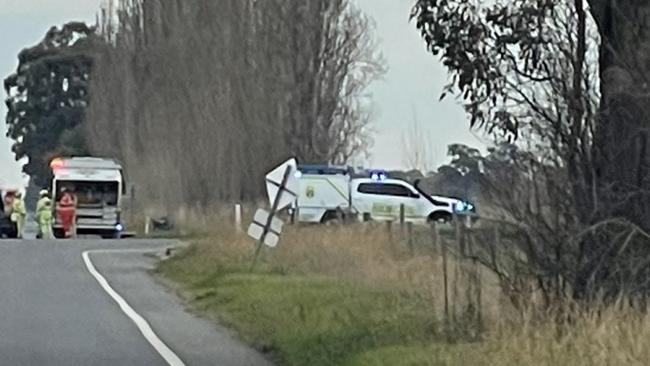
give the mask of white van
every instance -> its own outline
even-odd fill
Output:
[[[123,199],[126,192],[124,179],[121,166],[116,160],[91,157],[75,157],[53,159],[50,165],[53,173],[52,190],[56,203],[60,200],[63,188],[73,191],[77,199],[77,234],[99,235],[105,238],[119,238],[125,228],[121,218]],[[63,237],[63,231],[61,223],[55,219],[53,230],[56,237]]]
[[[325,223],[351,217],[361,221],[396,221],[400,219],[401,206],[404,206],[405,221],[409,222],[424,223],[434,221],[451,221],[454,215],[466,215],[475,213],[475,208],[473,204],[457,198],[429,195],[417,186],[402,180],[388,178],[384,171],[371,171],[355,172],[352,168],[337,166],[299,165],[297,176],[299,183],[298,197],[291,210],[297,222]]]

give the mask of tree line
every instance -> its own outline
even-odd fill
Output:
[[[17,158],[29,157],[25,170],[41,186],[47,185],[47,162],[52,156],[92,154],[117,158],[125,164],[129,179],[136,184],[140,201],[149,201],[164,207],[209,206],[225,201],[254,200],[263,194],[263,174],[289,155],[304,161],[326,163],[343,163],[365,152],[370,142],[370,103],[366,87],[384,71],[383,61],[372,36],[372,21],[347,0],[326,1],[270,0],[261,2],[235,0],[205,1],[122,0],[109,3],[103,8],[96,26],[91,27],[76,23],[53,29],[35,48],[21,52],[19,70],[4,81],[12,103],[7,119]],[[76,42],[52,41],[52,37],[74,37]],[[81,30],[84,36],[83,48],[76,40]],[[61,123],[57,124],[51,118],[61,114]],[[49,109],[37,104],[46,99]],[[59,100],[72,106],[65,110]],[[36,64],[43,65],[42,71],[36,72]],[[46,93],[58,93],[59,99]],[[37,50],[45,50],[29,58]]]

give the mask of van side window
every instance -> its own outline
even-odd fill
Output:
[[[412,197],[415,195],[407,187],[397,184],[371,183],[363,183],[358,186],[358,191],[359,193],[380,195],[384,195],[404,197]]]

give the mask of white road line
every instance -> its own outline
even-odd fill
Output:
[[[116,250],[99,250],[95,251],[86,251],[81,254],[88,271],[97,281],[106,293],[108,293],[119,306],[124,313],[133,321],[145,338],[170,366],[186,366],[183,362],[154,332],[147,321],[140,315],[112,288],[108,282],[95,267],[90,259],[90,253],[122,252]],[[135,252],[138,250],[125,250],[124,252]],[[143,250],[142,252],[148,252],[152,250]]]

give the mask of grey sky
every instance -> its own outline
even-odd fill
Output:
[[[376,133],[371,162],[374,167],[394,168],[402,166],[401,136],[416,115],[423,132],[429,136],[436,165],[446,160],[446,146],[451,143],[460,142],[476,146],[481,144],[468,129],[467,120],[461,108],[451,99],[438,103],[438,96],[448,77],[439,62],[426,52],[424,44],[408,19],[413,0],[356,0],[360,7],[375,19],[379,44],[390,69],[382,80],[375,83],[370,89],[377,109],[374,127]],[[23,48],[37,43],[51,25],[59,25],[72,20],[94,21],[100,0],[0,0],[0,75],[2,79],[14,71],[17,65],[17,54]],[[0,138],[0,186],[21,184],[24,180],[20,172],[20,164],[16,163],[10,150],[10,141],[4,137],[4,126],[5,107],[3,102],[0,107],[0,122],[3,132]]]

